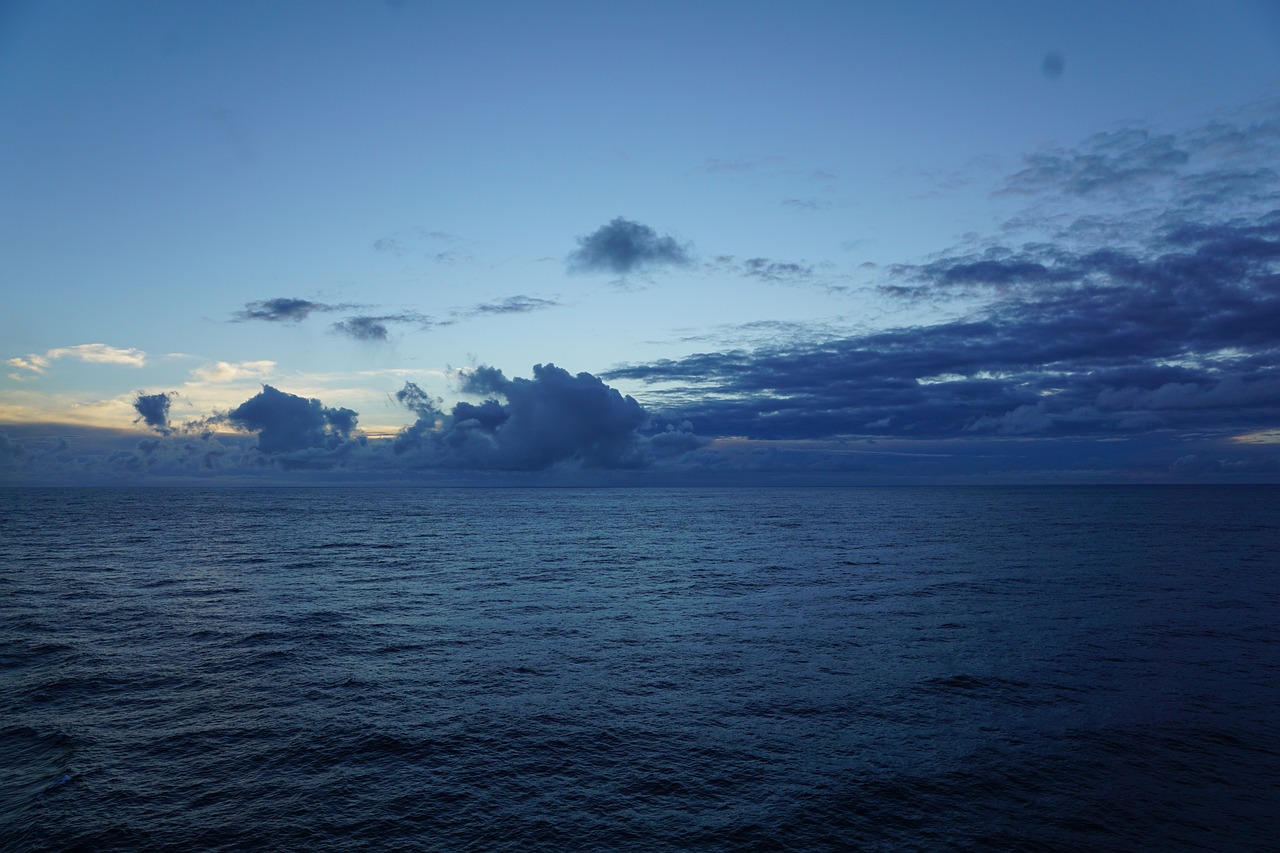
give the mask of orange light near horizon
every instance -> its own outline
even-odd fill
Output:
[[[1244,434],[1232,437],[1231,441],[1235,443],[1248,444],[1265,444],[1280,443],[1280,429],[1267,429]]]

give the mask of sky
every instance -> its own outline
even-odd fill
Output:
[[[817,482],[1280,482],[1280,6],[1273,2],[847,3],[66,2],[10,0],[0,17],[0,483],[338,481],[616,483]]]

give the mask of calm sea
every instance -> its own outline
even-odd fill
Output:
[[[443,489],[0,489],[0,848],[7,850],[679,850],[1066,850],[1280,850],[1280,487],[509,490]]]

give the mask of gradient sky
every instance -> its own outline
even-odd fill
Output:
[[[614,469],[708,478],[768,472],[840,476],[842,481],[1280,479],[1280,7],[1273,3],[441,3],[406,0],[386,3],[6,2],[0,17],[0,480],[21,481],[339,472],[375,477],[467,471]]]

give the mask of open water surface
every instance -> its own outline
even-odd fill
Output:
[[[1280,850],[1280,488],[1269,487],[836,488],[832,489],[0,489],[0,847],[6,850],[265,849],[348,850],[878,850]]]

